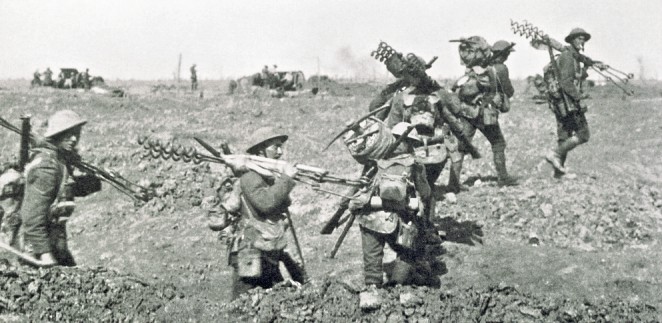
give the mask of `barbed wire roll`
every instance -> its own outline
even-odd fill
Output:
[[[387,125],[380,120],[371,118],[360,123],[360,131],[350,131],[345,139],[345,143],[352,157],[359,163],[364,164],[371,160],[376,160],[384,158],[390,147],[394,144],[396,140]]]

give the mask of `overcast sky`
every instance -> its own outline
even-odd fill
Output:
[[[662,1],[584,0],[540,1],[527,0],[474,1],[306,0],[243,0],[239,1],[209,0],[172,1],[168,0],[58,1],[0,0],[0,78],[29,78],[36,69],[69,67],[90,69],[90,73],[112,79],[171,79],[176,71],[178,55],[182,54],[182,77],[188,78],[190,64],[197,63],[199,79],[214,79],[240,76],[258,72],[266,64],[278,64],[280,70],[303,70],[306,75],[316,74],[318,63],[322,74],[356,77],[387,74],[385,68],[369,56],[382,39],[402,53],[413,52],[427,59],[440,56],[429,74],[435,77],[454,77],[462,74],[456,44],[447,40],[481,34],[491,43],[503,39],[517,43],[516,50],[508,61],[513,77],[523,77],[540,72],[548,60],[547,53],[530,48],[524,38],[511,32],[510,20],[528,20],[561,42],[573,27],[585,28],[592,36],[586,47],[586,54],[627,72],[641,73],[637,57],[642,59],[647,78],[662,78],[662,18]]]

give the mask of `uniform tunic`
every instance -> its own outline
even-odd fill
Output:
[[[283,280],[278,265],[282,261],[293,280],[300,282],[304,281],[305,274],[300,266],[285,250],[287,245],[286,234],[286,218],[285,213],[291,203],[289,195],[295,184],[292,178],[284,175],[274,179],[263,177],[255,171],[249,171],[240,177],[240,184],[243,196],[242,209],[241,207],[242,218],[239,225],[241,229],[229,257],[229,262],[233,269],[233,299],[252,288],[259,287],[268,288]],[[238,263],[242,254],[240,250],[257,249],[260,253],[261,273],[258,277],[240,277]]]
[[[71,266],[76,265],[67,246],[66,223],[74,208],[57,208],[58,202],[73,201],[74,196],[84,196],[100,190],[101,186],[99,180],[91,176],[85,176],[75,177],[71,176],[72,168],[56,150],[45,148],[37,148],[30,163],[26,167],[25,173],[26,179],[25,191],[20,212],[22,219],[22,229],[25,251],[32,254],[37,255],[52,252],[59,265]]]

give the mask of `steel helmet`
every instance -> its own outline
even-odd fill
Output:
[[[256,154],[263,145],[268,142],[275,139],[280,139],[283,143],[288,139],[287,135],[276,133],[272,127],[262,127],[253,132],[252,139],[253,145],[246,149],[246,152],[250,154]]]
[[[491,47],[483,37],[479,36],[472,36],[465,39],[464,38],[460,39],[461,44],[458,49],[462,63],[468,67],[478,66],[484,64],[487,59],[491,56]]]
[[[62,110],[53,114],[48,120],[48,125],[43,137],[50,138],[63,132],[76,127],[84,125],[88,121],[81,118],[78,114],[73,111],[69,110]]]
[[[396,136],[401,136],[412,124],[405,122],[399,122],[391,129],[391,133]],[[414,140],[418,142],[422,142],[417,132],[416,128],[413,128],[409,133],[407,137],[408,138]]]
[[[15,191],[21,183],[23,179],[22,174],[15,170],[10,168],[6,171],[0,175],[0,199],[4,198],[9,196],[4,196],[4,193],[11,194],[17,193]],[[6,189],[7,187],[11,187],[11,189]],[[11,192],[5,192],[9,190]]]
[[[571,30],[571,31],[565,38],[566,43],[571,43],[573,39],[577,37],[578,36],[583,36],[585,37],[585,41],[588,41],[591,37],[591,35],[583,29],[581,28],[575,28]]]

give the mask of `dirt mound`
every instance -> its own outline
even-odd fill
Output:
[[[588,251],[597,250],[619,250],[623,248],[652,243],[657,226],[660,203],[657,190],[646,186],[640,187],[634,184],[602,178],[596,174],[584,174],[575,179],[564,181],[562,186],[552,181],[532,179],[523,187],[501,189],[497,195],[490,196],[490,191],[494,188],[484,187],[488,181],[482,182],[475,178],[468,180],[474,187],[470,193],[464,194],[457,204],[445,202],[443,206],[438,208],[440,218],[436,223],[449,234],[462,229],[462,223],[472,222],[481,226],[483,230],[500,232],[505,236],[532,243],[552,244],[563,248],[574,248]]]
[[[426,287],[397,286],[390,289],[380,290],[381,304],[376,310],[362,310],[359,306],[359,298],[358,291],[345,283],[332,279],[327,279],[323,281],[311,283],[299,289],[287,283],[282,283],[269,290],[256,289],[239,299],[223,307],[221,317],[234,321],[284,322],[297,321],[331,322],[336,321],[387,322],[473,322],[594,322],[598,321],[631,322],[657,322],[659,315],[658,308],[648,304],[637,304],[615,299],[606,300],[599,303],[591,303],[581,300],[546,298],[537,298],[520,292],[510,285],[502,284],[484,289],[470,288],[443,291]]]
[[[59,321],[89,321],[92,317],[96,321],[153,321],[157,319],[156,314],[167,302],[175,297],[177,292],[173,285],[161,283],[153,285],[131,275],[123,275],[116,272],[100,268],[89,269],[85,268],[64,268],[36,269],[23,267],[11,269],[4,265],[0,271],[0,320]]]

